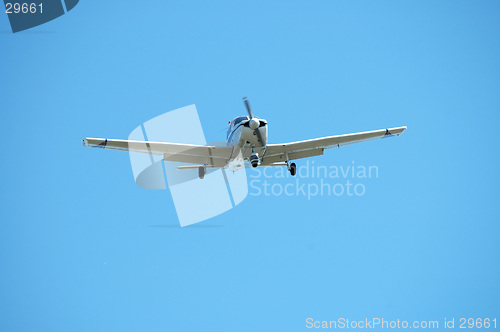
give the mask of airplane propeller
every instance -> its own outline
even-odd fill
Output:
[[[249,127],[254,130],[254,134],[256,134],[258,139],[261,144],[261,146],[263,146],[263,142],[261,134],[259,130],[260,124],[260,122],[258,118],[254,117],[249,103],[247,98],[245,97],[244,96],[243,100],[247,109],[248,113],[250,117],[249,123]]]
[[[250,105],[248,101],[247,97],[243,97],[243,100],[244,102],[250,117],[250,118],[254,118],[253,113],[252,113]]]

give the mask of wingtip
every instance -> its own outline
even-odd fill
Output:
[[[407,128],[407,126],[403,126],[399,128],[401,128],[401,131],[397,134],[398,136],[405,132],[405,131]]]

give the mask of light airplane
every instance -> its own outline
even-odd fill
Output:
[[[387,137],[398,136],[407,128],[406,126],[355,133],[318,138],[281,144],[267,144],[268,130],[268,125],[266,120],[254,117],[248,101],[245,97],[243,100],[246,106],[249,116],[239,116],[229,123],[226,146],[210,146],[161,142],[90,138],[84,140],[84,146],[157,155],[163,156],[164,161],[171,161],[187,163],[193,165],[179,166],[178,169],[198,169],[199,178],[203,179],[208,169],[227,168],[236,161],[237,167],[242,167],[240,160],[253,167],[264,166],[286,166],[292,176],[296,174],[296,164],[290,161],[324,154],[324,149],[335,148],[347,145]]]

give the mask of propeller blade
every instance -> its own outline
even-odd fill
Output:
[[[251,119],[254,118],[254,117],[251,110],[248,100],[245,96],[243,99],[243,100],[247,109],[249,115]]]
[[[243,100],[247,109],[250,119],[253,119],[254,117],[249,103],[247,98],[245,97],[244,96]],[[262,136],[259,130],[260,127],[257,127],[254,131],[255,135],[256,134],[261,146],[263,146],[263,143]]]

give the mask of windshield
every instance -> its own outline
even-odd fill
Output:
[[[229,136],[234,128],[240,123],[243,121],[248,120],[249,120],[249,117],[247,116],[241,116],[236,118],[229,124],[227,134],[228,139],[229,137]]]
[[[242,116],[235,118],[233,121],[233,126],[235,126],[239,124],[241,122],[245,120],[249,120],[250,119],[246,116]]]

